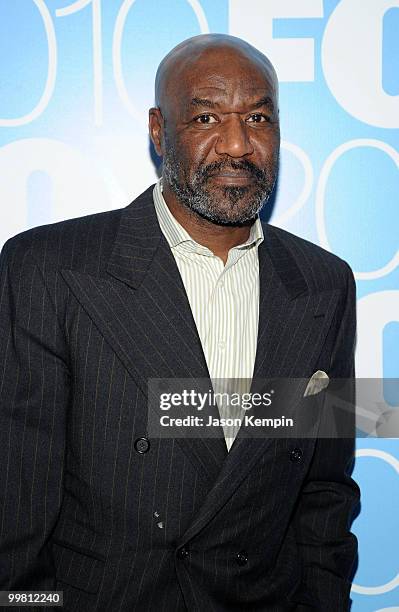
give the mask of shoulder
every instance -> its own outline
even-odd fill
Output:
[[[24,231],[9,239],[2,248],[2,260],[9,260],[18,261],[22,258],[34,261],[43,269],[77,268],[89,272],[98,272],[109,259],[120,226],[125,214],[151,204],[153,184],[128,205],[118,209],[88,215],[59,222],[40,226]]]
[[[294,258],[295,262],[310,288],[314,288],[317,291],[346,286],[350,283],[354,283],[353,273],[348,263],[343,259],[321,247],[307,240],[275,226],[262,222],[264,228],[265,238],[270,248],[275,253],[275,257],[279,257],[279,249],[287,251]]]
[[[22,260],[31,260],[43,268],[54,267],[73,267],[75,263],[83,259],[103,257],[108,245],[112,245],[112,238],[115,234],[119,225],[122,209],[118,209],[84,216],[50,224],[35,227],[20,233],[7,240],[2,249],[2,257],[17,263]]]

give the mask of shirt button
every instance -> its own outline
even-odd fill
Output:
[[[290,455],[289,456],[291,461],[293,462],[297,462],[301,461],[303,454],[301,449],[299,448],[294,448],[294,449],[290,451]]]
[[[248,560],[248,557],[246,553],[242,551],[236,554],[236,561],[239,566],[243,566],[247,564]]]
[[[150,447],[150,443],[148,439],[144,437],[139,437],[134,443],[134,447],[137,452],[141,454],[142,454],[146,453],[149,449]]]
[[[220,350],[224,350],[226,347],[226,342],[224,341],[219,341],[218,343],[218,347]]]
[[[189,551],[187,547],[183,546],[177,550],[176,555],[178,559],[182,560],[186,559],[189,555]]]
[[[224,281],[220,281],[219,284],[219,288],[222,288],[220,289],[224,288]]]

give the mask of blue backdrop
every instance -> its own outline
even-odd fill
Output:
[[[179,41],[202,32],[225,32],[242,37],[264,51],[275,64],[281,82],[280,107],[283,139],[279,185],[271,222],[324,246],[346,259],[355,271],[358,294],[358,327],[357,376],[399,378],[399,211],[397,198],[399,183],[399,0],[155,0],[1,0],[0,5],[0,193],[1,209],[0,244],[13,234],[36,225],[126,205],[157,178],[147,135],[147,108],[153,104],[153,80],[159,60]],[[361,439],[358,443],[355,477],[362,489],[362,510],[353,527],[359,539],[360,561],[352,591],[353,612],[399,611],[399,532],[397,520],[399,504],[399,440]]]

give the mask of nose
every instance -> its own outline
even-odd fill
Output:
[[[249,129],[243,120],[238,115],[231,115],[220,124],[218,138],[215,146],[215,150],[218,155],[227,155],[233,158],[239,158],[253,153],[254,151],[248,132]]]

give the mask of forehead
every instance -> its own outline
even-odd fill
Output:
[[[196,57],[191,57],[176,63],[173,77],[170,81],[169,94],[176,100],[183,104],[189,103],[192,98],[196,96],[229,101],[243,101],[267,96],[273,100],[276,96],[276,86],[274,74],[267,64],[256,58],[250,58],[229,48],[203,53]]]

